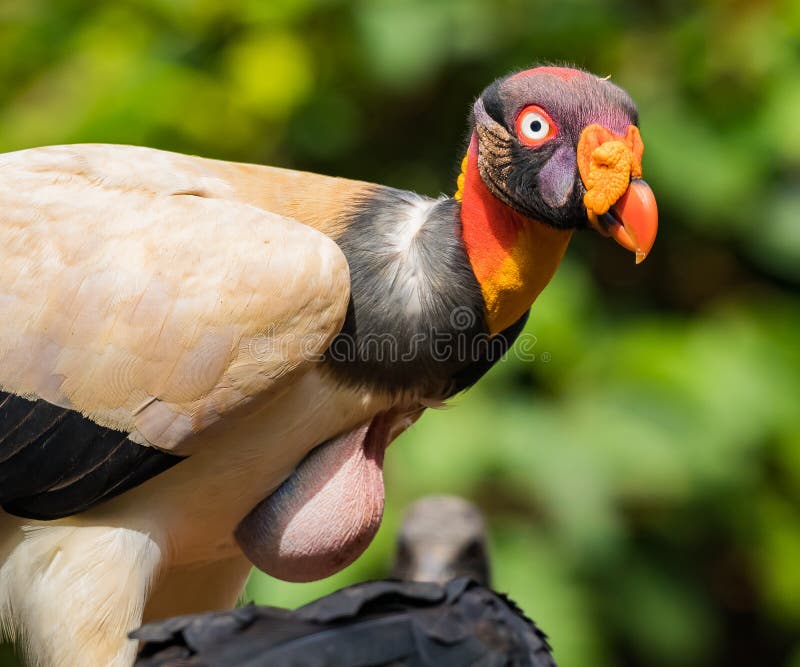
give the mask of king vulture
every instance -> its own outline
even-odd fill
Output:
[[[642,144],[635,105],[624,91],[609,81],[576,69],[541,66],[496,80],[477,98],[470,113],[470,137],[455,196],[432,198],[369,183],[257,165],[231,163],[130,146],[74,145],[31,149],[0,155],[0,611],[4,634],[22,646],[31,664],[52,667],[131,665],[137,648],[126,634],[148,620],[234,605],[251,565],[282,579],[304,581],[325,577],[352,562],[370,542],[380,522],[383,504],[382,462],[386,446],[425,409],[474,384],[517,338],[533,301],[553,276],[574,230],[591,227],[644,259],[655,239],[657,215],[653,193],[641,178]]]

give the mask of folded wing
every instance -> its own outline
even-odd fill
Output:
[[[315,361],[341,327],[349,298],[349,275],[346,259],[333,241],[310,227],[236,200],[230,184],[206,169],[204,161],[143,148],[89,145],[37,149],[0,156],[0,373],[0,502],[7,511],[41,519],[75,513],[150,478],[202,445],[203,434],[218,423],[255,407]]]

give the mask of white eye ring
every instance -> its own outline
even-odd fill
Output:
[[[534,141],[538,141],[544,139],[550,131],[550,125],[547,119],[540,113],[533,111],[529,111],[524,114],[519,123],[520,131],[525,138]]]

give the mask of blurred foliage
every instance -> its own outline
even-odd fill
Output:
[[[615,245],[587,233],[577,236],[557,277],[535,305],[528,333],[536,338],[535,361],[510,357],[450,409],[430,413],[388,450],[386,519],[376,541],[356,564],[327,581],[293,586],[255,574],[247,591],[258,601],[292,606],[358,579],[385,576],[402,510],[414,497],[450,491],[477,500],[491,521],[497,587],[510,592],[550,633],[561,667],[800,665],[800,223],[800,5],[794,0],[656,0],[650,4],[625,0],[318,0],[120,0],[110,3],[0,0],[0,149],[11,150],[41,144],[92,141],[140,144],[228,159],[262,162],[370,180],[433,194],[453,191],[469,103],[493,77],[538,61],[568,61],[611,76],[638,100],[646,148],[644,170],[659,200],[662,227],[654,252],[640,268]]]

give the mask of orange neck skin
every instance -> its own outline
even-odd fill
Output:
[[[486,318],[491,334],[499,333],[515,322],[529,309],[536,298],[552,277],[563,256],[572,234],[572,230],[560,230],[517,213],[494,196],[488,189],[479,174],[477,136],[473,134],[468,151],[461,212],[462,230],[466,251],[484,297]]]

